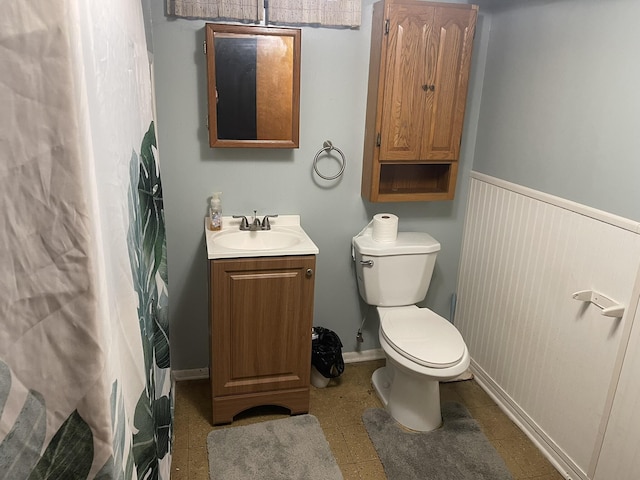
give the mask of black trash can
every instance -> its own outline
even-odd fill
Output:
[[[325,387],[331,378],[335,378],[342,374],[344,370],[344,363],[342,355],[342,344],[337,334],[331,330],[321,327],[313,327],[312,332],[312,364],[311,381],[313,385],[319,388]]]

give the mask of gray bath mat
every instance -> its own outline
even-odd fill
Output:
[[[411,432],[404,429],[383,409],[367,409],[363,414],[363,420],[368,433],[382,462],[386,474],[389,480],[422,479],[429,480],[508,480],[512,478],[502,459],[484,435],[476,421],[472,418],[464,406],[456,403],[447,403],[442,406],[443,426],[431,432]]]
[[[212,431],[208,436],[207,441],[209,464],[210,480],[294,480],[343,480],[342,475],[316,417],[309,415],[302,415],[243,426],[226,428]]]

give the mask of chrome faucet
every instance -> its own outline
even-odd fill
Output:
[[[262,225],[258,217],[257,216],[257,212],[258,211],[254,210],[253,220],[249,228],[250,231],[255,231],[260,230],[262,229]]]
[[[233,218],[242,218],[239,229],[242,231],[249,231],[270,230],[271,228],[269,218],[274,218],[279,215],[265,215],[262,221],[258,218],[256,209],[254,213],[251,223],[250,224],[246,216],[237,215],[233,215]]]
[[[254,210],[254,214],[252,222],[250,224],[246,216],[237,215],[233,215],[233,218],[242,218],[239,229],[242,231],[256,231],[262,229],[262,224],[257,216],[257,212],[258,211]]]

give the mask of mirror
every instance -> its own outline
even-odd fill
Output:
[[[208,87],[209,142],[211,147],[298,148],[299,142],[300,59],[301,29],[291,28],[257,27],[207,23],[206,28],[206,44]]]

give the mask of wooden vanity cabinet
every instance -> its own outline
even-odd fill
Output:
[[[309,407],[309,393],[311,358],[311,334],[313,314],[315,255],[298,256],[227,259],[209,260],[210,290],[210,370],[214,424],[230,423],[235,415],[249,408],[264,405],[277,405],[289,409],[292,414],[308,413]]]
[[[454,196],[474,34],[478,7],[474,5],[437,3],[405,0],[385,0],[374,4],[369,74],[362,183],[362,196],[373,202],[441,200],[452,200]]]

